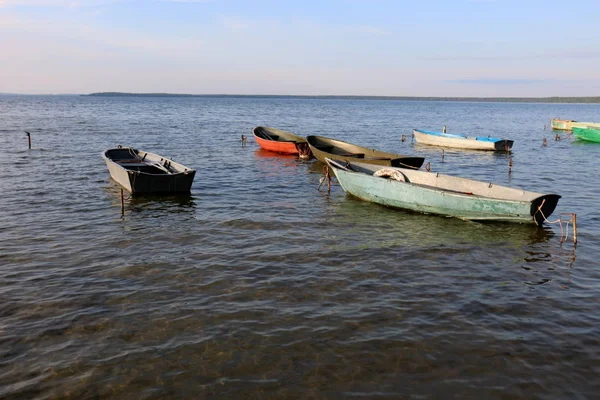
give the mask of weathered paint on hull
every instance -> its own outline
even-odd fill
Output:
[[[333,139],[320,136],[308,136],[307,141],[314,157],[321,162],[325,163],[327,158],[333,159],[339,161],[358,161],[371,164],[385,166],[401,166],[407,168],[419,169],[422,165],[424,161],[424,157],[415,157],[385,152]]]
[[[541,224],[553,211],[560,196],[552,194],[547,195],[494,185],[462,178],[420,171],[402,170],[409,182],[403,182],[374,176],[367,173],[349,171],[338,168],[333,168],[339,182],[345,192],[363,200],[395,208],[478,221],[496,221]],[[514,196],[515,200],[494,198],[490,196],[474,195],[473,193],[439,189],[433,186],[437,178],[445,180],[448,186],[464,191],[473,186],[475,192],[484,192],[487,185],[490,193],[504,193],[505,198]],[[409,183],[418,180],[429,181],[431,185]],[[425,179],[409,174],[428,174]]]
[[[462,137],[464,138],[446,136],[442,133],[436,134],[430,134],[425,131],[419,130],[413,130],[413,134],[417,143],[421,144],[452,148],[473,150],[492,151],[508,151],[512,148],[513,142],[512,140],[500,139],[495,141],[483,140],[478,140],[475,138]]]
[[[571,120],[551,119],[551,126],[553,130],[557,130],[572,131],[574,127],[581,128],[585,128],[590,127],[600,129],[600,123],[586,122],[582,122]]]
[[[573,134],[577,139],[592,142],[600,143],[600,129],[587,128],[583,128],[573,127]]]

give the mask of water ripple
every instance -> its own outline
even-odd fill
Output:
[[[541,139],[555,135],[543,128],[550,115],[568,115],[586,121],[598,115],[598,105],[421,102],[272,98],[103,98],[72,96],[0,96],[4,127],[0,131],[0,192],[0,389],[2,398],[133,398],[444,398],[553,399],[594,398],[600,388],[595,377],[600,373],[599,292],[600,272],[595,267],[599,216],[594,207],[598,187],[594,166],[600,146],[585,146],[566,136],[543,147]],[[238,138],[261,123],[303,134],[319,134],[401,153],[423,155],[435,170],[563,196],[556,211],[578,213],[578,246],[563,238],[558,223],[538,227],[508,224],[483,224],[393,210],[347,197],[335,182],[331,193],[317,190],[324,169],[320,163],[262,152],[252,140],[243,148]],[[99,153],[117,144],[132,145],[173,158],[198,170],[190,196],[140,197],[126,195],[122,211],[119,187],[109,177]],[[448,151],[419,146],[409,140],[412,127],[435,129],[445,124],[453,131],[486,130],[486,134],[514,137],[513,168],[508,174],[508,154]],[[32,147],[29,151],[23,129],[31,132]]]

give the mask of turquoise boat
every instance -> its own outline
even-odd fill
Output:
[[[591,142],[595,142],[600,143],[600,128],[589,127],[583,128],[577,127],[573,127],[572,130],[573,134],[577,139]]]
[[[345,192],[360,199],[389,207],[476,221],[494,221],[542,224],[553,212],[561,196],[554,194],[545,194],[497,185],[491,183],[437,173],[392,167],[387,167],[357,162],[338,162],[327,158],[327,164],[334,172],[338,181]]]

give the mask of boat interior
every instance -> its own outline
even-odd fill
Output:
[[[255,135],[256,136],[262,139],[280,142],[290,142],[295,143],[296,141],[295,140],[291,140],[281,139],[279,135],[274,134],[270,132],[266,129],[262,127],[256,127],[253,131]]]
[[[145,153],[141,158],[137,150],[129,148],[118,148],[109,150],[105,153],[106,157],[117,164],[128,170],[150,174],[161,175],[166,175],[172,173],[169,168],[168,160],[164,160],[164,164],[160,164],[150,161],[145,161],[146,155]]]

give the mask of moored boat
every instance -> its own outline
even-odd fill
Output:
[[[341,161],[345,161],[358,160],[362,162],[378,165],[392,166],[419,169],[422,165],[424,161],[424,157],[415,157],[381,151],[326,137],[310,135],[306,139],[311,151],[315,158],[324,163],[326,158]]]
[[[561,196],[554,194],[545,194],[497,185],[491,183],[437,173],[400,168],[379,166],[355,161],[343,163],[328,159],[327,163],[335,173],[338,181],[345,192],[366,201],[372,202],[389,207],[478,221],[495,221],[542,224],[553,212]]]
[[[119,147],[106,150],[102,154],[112,178],[114,180],[131,193],[136,194],[186,193],[190,191],[195,174],[195,170],[159,155],[139,150],[129,147],[123,147]]]
[[[257,143],[262,149],[278,153],[285,154],[299,155],[300,157],[307,158],[311,158],[310,149],[305,138],[283,130],[270,127],[258,126],[253,128],[252,132]]]
[[[509,151],[513,145],[513,140],[499,138],[478,136],[474,137],[469,137],[463,134],[429,131],[417,129],[413,129],[413,135],[417,143],[451,148],[477,150],[492,151]]]
[[[600,123],[588,122],[581,122],[573,120],[565,120],[557,118],[551,119],[551,126],[553,130],[557,130],[572,131],[574,127],[581,128],[585,128],[590,127],[600,129]]]
[[[595,142],[600,143],[600,128],[588,127],[583,128],[577,127],[572,128],[573,134],[577,139],[591,142]]]

